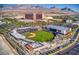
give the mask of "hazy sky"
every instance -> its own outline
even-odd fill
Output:
[[[42,6],[50,8],[51,7],[55,7],[53,6],[60,8],[62,8],[67,7],[79,12],[79,4],[31,4],[34,6]],[[2,4],[5,6],[16,6],[16,4]],[[1,4],[0,3],[0,5],[1,5]]]

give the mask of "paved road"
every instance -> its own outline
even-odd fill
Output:
[[[78,41],[75,45],[64,53],[60,54],[63,55],[79,55],[79,43]],[[78,28],[77,33],[79,33],[79,29]],[[74,38],[76,36],[75,34]],[[78,38],[78,40],[79,40],[79,39]]]
[[[0,55],[12,55],[13,54],[11,50],[7,44],[5,42],[1,36],[0,37]]]
[[[77,42],[74,47],[66,52],[60,55],[79,55],[79,44]]]

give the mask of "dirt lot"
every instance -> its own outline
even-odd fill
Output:
[[[13,53],[9,47],[3,39],[1,35],[0,38],[0,55],[13,55]]]

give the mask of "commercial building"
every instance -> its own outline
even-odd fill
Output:
[[[79,25],[79,21],[74,22],[76,23],[72,23],[72,24],[77,25]]]
[[[65,35],[66,34],[70,32],[71,30],[71,28],[62,26],[52,25],[47,25],[46,28],[47,29],[51,31],[60,33]]]
[[[30,51],[33,51],[33,47],[30,45],[28,44],[24,46]]]

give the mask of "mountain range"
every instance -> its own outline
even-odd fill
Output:
[[[26,9],[31,10],[38,10],[49,11],[63,13],[61,12],[67,13],[69,13],[74,14],[79,12],[76,12],[76,11],[72,9],[67,7],[61,8],[53,7],[49,8],[41,6],[37,6],[39,5],[35,6],[31,5],[27,4],[28,5],[22,4],[18,4],[14,6],[3,6],[1,10],[28,10]]]

